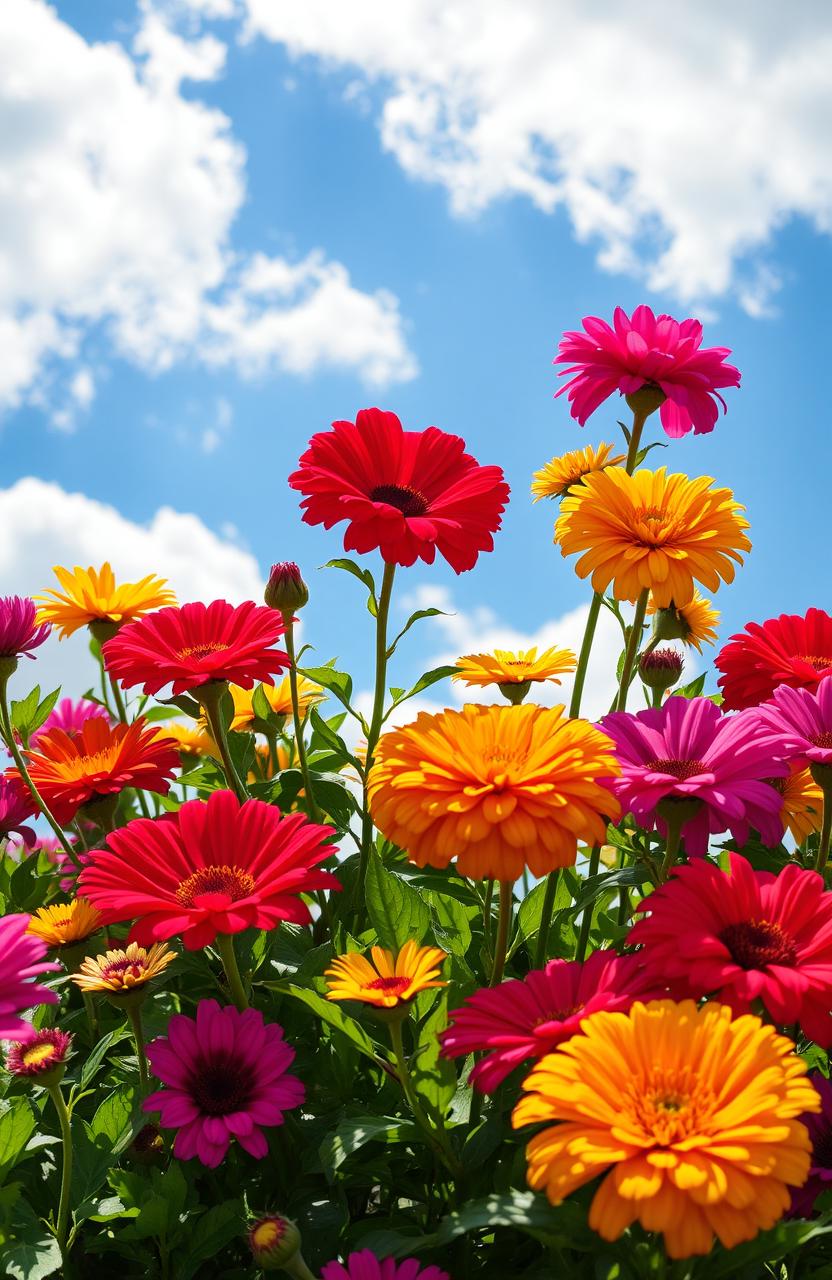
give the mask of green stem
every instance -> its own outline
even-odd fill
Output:
[[[365,880],[372,842],[372,819],[369,809],[367,784],[374,758],[375,749],[380,735],[384,711],[388,654],[387,647],[387,632],[390,606],[395,573],[395,565],[386,563],[377,608],[376,623],[375,679],[373,709],[367,737],[367,748],[364,772],[363,810],[359,866],[352,898],[357,919],[363,909]]]
[[[649,589],[645,588],[641,593],[636,604],[634,616],[626,648],[616,704],[616,710],[621,712],[625,710],[634,667],[641,640],[649,595]]]
[[[73,1154],[70,1115],[64,1100],[60,1084],[46,1086],[57,1113],[61,1130],[62,1146],[62,1170],[56,1236],[64,1264],[66,1264],[66,1246],[69,1222],[70,1192]]]
[[[140,1005],[137,1003],[128,1005],[126,1009],[127,1016],[132,1030],[136,1048],[139,1069],[140,1083],[140,1089],[143,1094],[147,1093],[149,1088],[149,1077]]]
[[[315,1277],[309,1269],[300,1253],[296,1253],[294,1257],[284,1264],[282,1269],[295,1280],[315,1280]]]
[[[451,1173],[458,1178],[464,1171],[450,1145],[445,1131],[433,1125],[424,1110],[415,1091],[405,1056],[402,1032],[402,1020],[389,1022],[388,1026],[398,1074],[403,1091],[416,1121],[430,1139],[437,1152]]]
[[[546,963],[549,935],[558,885],[560,870],[555,868],[547,877],[535,955],[534,966],[537,970],[543,968]]]
[[[590,603],[585,629],[576,669],[572,695],[569,711],[570,717],[574,718],[579,715],[589,659],[602,603],[602,596],[596,591]]]
[[[510,922],[512,913],[513,885],[511,881],[500,881],[499,890],[499,904],[498,927],[493,966],[489,983],[493,987],[501,981],[503,975],[506,957]]]
[[[90,1036],[92,1047],[98,1042],[99,1036],[99,1026],[97,1014],[93,997],[89,992],[83,990],[82,995]]]
[[[287,652],[290,659],[289,677],[296,747],[307,803],[306,807],[310,819],[317,824],[322,820],[314,798],[308,764],[299,704],[298,682],[294,638],[294,627],[292,610],[282,612],[285,629],[285,640]]]
[[[117,682],[113,677],[108,677],[112,691],[118,717],[122,724],[128,724],[128,719],[126,707],[122,694]]]
[[[238,1010],[243,1011],[249,1007],[249,1003],[239,970],[233,943],[233,936],[229,934],[218,934],[216,941],[233,1001]]]
[[[633,421],[625,468],[628,473],[632,474],[636,464],[636,460],[640,445],[643,430],[647,416],[646,414],[638,414],[634,412]]]
[[[55,819],[33,782],[14,735],[8,703],[7,683],[4,679],[0,684],[0,733],[14,760],[17,768],[35,803],[52,830],[75,869],[80,871],[80,864],[66,835]]]
[[[220,709],[220,703],[227,686],[223,681],[203,686],[199,691],[200,701],[213,737],[220,751],[223,767],[228,785],[243,803],[249,798],[246,788],[239,776],[230,753],[227,735]]]
[[[684,824],[684,815],[682,811],[675,813],[668,807],[664,813],[665,821],[667,828],[666,849],[659,875],[660,883],[664,883],[668,878],[678,855],[680,844],[682,828]]]
[[[584,909],[582,918],[576,954],[576,959],[583,962],[586,956],[593,913],[593,903],[589,903]],[[600,846],[596,845],[591,848],[587,878],[588,880],[597,875],[600,864]]]
[[[815,870],[822,875],[825,871],[830,849],[830,837],[832,837],[832,787],[823,787],[823,816],[818,849],[815,864]]]

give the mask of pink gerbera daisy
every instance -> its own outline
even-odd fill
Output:
[[[36,1034],[31,1024],[16,1016],[19,1012],[41,1004],[58,1002],[57,994],[45,987],[31,983],[29,979],[60,968],[59,964],[44,961],[47,949],[42,939],[27,931],[31,917],[27,914],[13,914],[0,918],[0,1040],[28,1041]]]
[[[637,713],[613,713],[602,718],[601,728],[614,742],[622,773],[610,783],[625,812],[632,812],[639,823],[667,835],[667,825],[659,807],[666,800],[697,801],[696,812],[681,827],[687,854],[697,856],[707,854],[709,835],[729,831],[738,844],[745,844],[753,826],[767,844],[776,844],[782,835],[781,796],[764,778],[784,777],[789,772],[786,762],[774,752],[770,741],[748,713],[725,717],[708,697],[690,698],[670,697],[662,706]]]
[[[73,739],[81,735],[84,725],[91,719],[103,719],[109,726],[113,722],[106,708],[100,704],[84,698],[76,700],[64,698],[54,708],[42,725],[30,736],[30,745],[35,745],[39,738],[56,728],[61,730]]]
[[[468,998],[461,1008],[449,1013],[451,1024],[440,1036],[444,1056],[454,1058],[485,1050],[491,1050],[471,1071],[470,1082],[482,1092],[491,1093],[523,1061],[540,1058],[574,1035],[585,1017],[599,1010],[627,1011],[635,998],[651,998],[638,963],[631,957],[619,957],[613,950],[599,949],[584,962],[556,959],[549,962],[543,970],[531,970],[523,980],[511,980],[492,988],[481,989]],[[653,994],[661,994],[664,988],[653,981],[649,984]]]
[[[214,999],[200,1000],[195,1019],[177,1013],[169,1020],[167,1036],[154,1039],[146,1050],[154,1074],[168,1087],[151,1094],[142,1105],[145,1112],[159,1112],[162,1127],[177,1129],[173,1154],[179,1159],[197,1158],[205,1165],[213,1169],[223,1161],[233,1136],[252,1157],[263,1159],[269,1148],[262,1128],[282,1125],[285,1112],[302,1104],[305,1094],[303,1083],[287,1071],[296,1053],[285,1041],[283,1030],[278,1024],[266,1024],[261,1013],[251,1008],[241,1012],[232,1006],[221,1007]]]
[[[823,877],[791,862],[778,875],[754,870],[744,857],[732,852],[728,873],[704,858],[677,869],[670,881],[650,894],[638,907],[643,916],[630,930],[627,943],[642,948],[638,955],[648,974],[671,985],[681,996],[712,996],[739,1012],[749,1012],[754,1002],[760,999],[777,1024],[799,1024],[807,1036],[825,1049],[832,1044],[832,895],[824,893]]]
[[[167,684],[171,684],[174,697],[212,682],[226,681],[246,689],[261,681],[271,683],[274,675],[290,665],[287,653],[273,646],[286,631],[280,612],[247,601],[235,607],[222,599],[207,605],[199,602],[161,609],[121,628],[102,648],[108,673],[126,688],[141,684],[146,695],[154,695]]]
[[[0,598],[0,659],[17,659],[22,656],[34,658],[32,650],[40,646],[50,633],[52,626],[48,623],[36,624],[37,610],[33,600],[27,597],[10,596]]]
[[[321,1271],[322,1280],[450,1280],[448,1273],[434,1265],[424,1268],[418,1259],[407,1259],[400,1261],[390,1258],[380,1259],[368,1249],[351,1253],[344,1263],[334,1261],[326,1264]]]
[[[34,816],[36,811],[28,790],[18,777],[0,774],[0,839],[7,838],[11,833],[16,833],[28,849],[32,849],[36,843],[37,837],[33,828],[25,824],[28,819]]]
[[[570,379],[556,394],[568,393],[572,415],[581,425],[614,391],[629,396],[647,388],[654,392],[664,430],[669,437],[681,437],[693,429],[696,434],[713,431],[718,415],[717,401],[726,407],[718,388],[740,386],[740,371],[725,362],[730,348],[701,348],[703,333],[701,322],[689,318],[680,322],[667,315],[656,316],[648,306],[637,306],[631,318],[619,307],[614,312],[614,328],[598,317],[583,318],[583,332],[566,332],[561,340],[555,364],[569,364],[560,374]]]
[[[757,725],[770,751],[774,746],[791,760],[810,766],[815,765],[832,766],[832,681],[825,680],[814,689],[796,689],[783,685],[775,691],[770,701],[746,713]]]

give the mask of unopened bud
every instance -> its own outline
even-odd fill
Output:
[[[255,1263],[265,1271],[282,1269],[298,1255],[301,1243],[300,1232],[295,1224],[279,1214],[262,1216],[253,1223],[248,1234],[248,1242]]]
[[[684,663],[682,656],[677,650],[670,648],[662,648],[649,651],[643,655],[639,663],[639,675],[644,684],[651,689],[663,692],[677,683],[681,675]]]
[[[270,607],[284,613],[291,613],[305,606],[309,598],[308,588],[301,575],[299,567],[294,562],[282,562],[272,566],[268,582],[264,594],[265,603]]]

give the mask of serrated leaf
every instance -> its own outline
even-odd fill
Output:
[[[419,892],[400,877],[386,868],[376,852],[371,851],[368,863],[365,886],[366,904],[369,917],[381,945],[397,953],[406,941],[410,939],[420,943],[430,927],[430,915],[428,907]]]

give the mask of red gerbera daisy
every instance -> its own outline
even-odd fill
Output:
[[[125,626],[102,647],[108,672],[126,688],[142,683],[145,694],[153,695],[170,682],[175,696],[211,682],[227,681],[246,689],[261,681],[272,683],[274,675],[291,664],[286,652],[273,647],[286,630],[278,611],[248,601],[235,607],[222,599],[207,605],[200,602],[165,608]]]
[[[300,895],[318,889],[340,889],[340,884],[331,873],[313,868],[338,850],[324,841],[333,833],[330,828],[314,824],[298,813],[282,816],[278,808],[253,798],[241,804],[231,791],[216,791],[206,800],[189,800],[175,813],[156,819],[137,819],[107,837],[107,848],[95,850],[79,879],[79,889],[104,915],[108,923],[136,918],[128,939],[144,946],[181,934],[187,949],[199,949],[213,942],[218,934],[232,934],[250,927],[273,929],[282,919],[305,925],[312,918]]]
[[[722,673],[718,683],[723,695],[723,706],[729,710],[748,708],[767,701],[779,686],[813,689],[832,672],[832,617],[820,608],[810,608],[804,616],[783,614],[761,624],[749,622],[743,631],[733,636],[716,657],[715,665]]]
[[[513,980],[474,993],[461,1008],[449,1013],[451,1024],[440,1036],[444,1056],[453,1058],[484,1050],[492,1050],[471,1071],[470,1082],[482,1092],[492,1093],[514,1068],[527,1059],[539,1059],[576,1034],[583,1018],[599,1010],[626,1012],[636,998],[651,998],[664,992],[664,985],[646,981],[635,957],[620,957],[613,951],[599,948],[584,963],[559,959],[550,961],[543,970],[531,970],[523,980]]]
[[[628,944],[642,946],[638,956],[649,976],[672,985],[680,997],[712,995],[738,1012],[747,1012],[759,998],[777,1024],[799,1023],[807,1036],[826,1049],[832,1042],[832,895],[825,893],[822,876],[790,863],[777,875],[754,870],[744,857],[732,852],[729,873],[703,858],[678,869],[670,881],[643,900],[639,909],[645,915],[629,931]]]
[[[118,794],[129,787],[167,794],[172,776],[180,764],[178,752],[171,742],[158,739],[158,726],[147,726],[141,718],[129,725],[119,724],[113,726],[95,716],[84,723],[79,733],[71,737],[63,729],[55,728],[38,738],[37,747],[28,754],[28,768],[32,781],[59,823],[65,824],[73,820],[81,806]],[[16,770],[10,768],[7,776],[19,777]]]
[[[417,558],[432,564],[437,550],[457,573],[473,568],[480,552],[493,549],[493,534],[500,526],[502,514],[510,492],[499,466],[481,466],[465,452],[464,440],[431,427],[422,432],[404,431],[397,415],[374,408],[359,411],[355,423],[337,420],[330,431],[314,435],[300,461],[299,469],[289,477],[289,485],[304,494],[304,522],[329,527],[347,520],[343,548],[364,553],[377,548],[388,564],[412,565]]]

